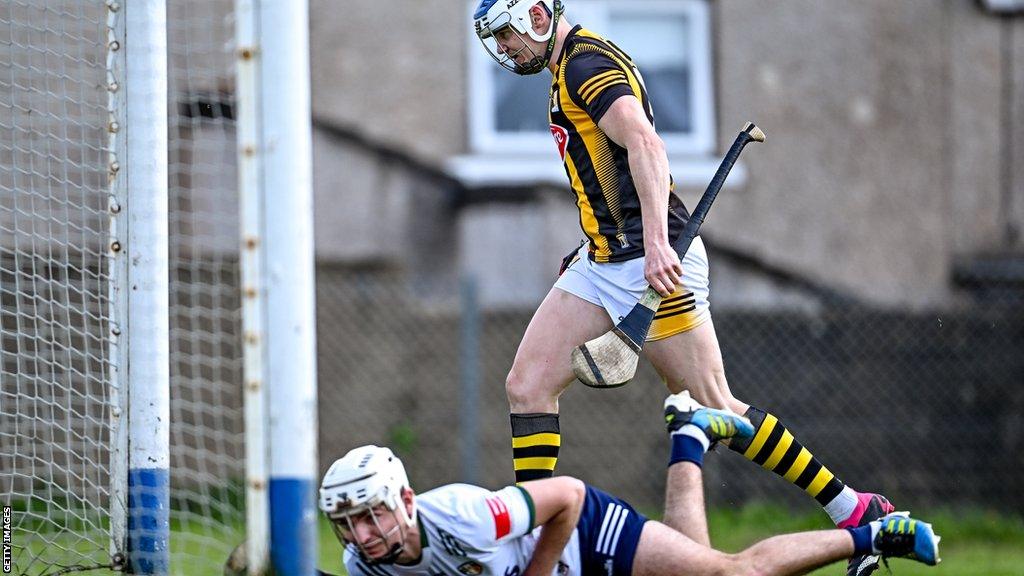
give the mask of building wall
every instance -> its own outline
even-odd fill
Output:
[[[1024,134],[1024,118],[1006,114],[1007,103],[1024,95],[1011,81],[1015,44],[1024,33],[1024,21],[993,18],[969,2],[912,1],[893,3],[882,0],[849,4],[842,10],[811,0],[764,4],[736,0],[717,3],[719,111],[723,133],[749,116],[758,120],[769,134],[768,145],[747,157],[752,176],[746,190],[720,205],[709,228],[724,242],[761,254],[765,259],[878,302],[932,304],[950,298],[950,269],[953,256],[1021,246],[1007,241],[1007,228],[1020,225],[1020,218],[1003,208],[1005,201],[1024,192],[1024,180],[1008,180],[1009,140]]]
[[[719,150],[726,149],[743,121],[754,120],[768,133],[768,143],[744,155],[747,180],[720,197],[704,231],[713,244],[744,252],[765,263],[875,304],[925,307],[947,302],[955,296],[950,280],[954,260],[971,254],[1024,249],[1020,233],[1024,220],[1024,18],[997,18],[969,0],[870,0],[838,6],[813,0],[787,0],[765,4],[746,0],[720,0],[712,4]],[[446,157],[466,153],[465,64],[469,30],[463,0],[432,0],[414,3],[349,2],[354,8],[340,12],[329,1],[312,1],[314,115],[346,126],[440,166]],[[485,218],[482,222],[437,222],[463,230],[493,229],[522,222],[559,228],[539,236],[561,235],[566,223],[551,218],[551,205],[539,202],[506,210],[500,206],[453,214],[458,221]],[[489,253],[506,251],[501,234],[474,234],[469,251]],[[534,242],[520,248],[534,253],[526,259],[546,266],[556,256],[548,242]],[[355,176],[338,194],[377,194],[372,184]],[[514,271],[496,260],[491,273],[500,278]],[[701,190],[683,189],[684,199],[693,206]],[[756,292],[738,287],[736,296]],[[352,57],[370,51],[373,57]]]
[[[461,0],[419,0],[415,2],[380,2],[373,0],[310,0],[312,103],[315,116],[334,123],[358,126],[367,135],[388,143],[401,145],[414,153],[439,162],[449,155],[463,152],[466,140],[465,115],[465,80],[464,73],[467,17]]]

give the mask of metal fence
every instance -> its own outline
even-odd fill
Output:
[[[859,489],[885,492],[901,506],[966,505],[1018,511],[1024,509],[1024,465],[1020,457],[1024,436],[1024,300],[1008,295],[943,311],[895,312],[848,304],[826,304],[814,312],[714,311],[714,319],[734,395],[777,415],[796,437],[842,480]],[[318,271],[321,461],[323,469],[352,446],[367,442],[389,443],[406,459],[414,484],[422,490],[448,481],[469,480],[496,487],[513,482],[508,414],[503,382],[532,311],[488,313],[473,309],[464,287],[452,286],[447,303],[421,301],[399,274],[378,274],[322,267]],[[649,366],[642,362],[636,380],[621,389],[594,390],[575,383],[561,399],[562,448],[557,472],[576,475],[654,512],[661,508],[668,448],[660,414],[665,388]],[[800,507],[812,503],[799,489],[726,449],[719,449],[704,468],[710,501],[729,505],[764,500]]]

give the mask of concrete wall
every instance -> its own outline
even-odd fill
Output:
[[[706,226],[707,235],[722,247],[743,252],[767,264],[876,304],[922,307],[945,303],[955,296],[950,281],[953,259],[977,253],[1023,249],[1024,207],[1024,18],[996,18],[968,0],[870,0],[838,6],[813,0],[786,0],[767,4],[745,0],[722,0],[712,3],[717,119],[720,147],[723,151],[746,119],[756,120],[768,133],[768,144],[746,154],[747,183],[722,196]],[[314,113],[440,166],[446,157],[466,152],[466,4],[460,0],[433,0],[415,3],[348,2],[343,12],[326,0],[312,1]],[[496,224],[502,207],[480,208],[455,218],[486,218],[488,223],[437,223],[467,231],[478,225],[491,229],[520,222],[553,227],[550,232],[535,231],[539,237],[558,236],[576,224],[568,201],[571,222],[552,219],[552,206],[543,202],[509,210],[505,224]],[[548,267],[556,249],[541,241],[521,247],[533,252],[525,259]],[[474,234],[470,252],[504,251],[499,237]],[[373,184],[357,175],[346,177],[345,194],[376,194]],[[512,269],[499,263],[490,271],[497,279]],[[699,189],[682,190],[689,205],[695,203]],[[764,293],[740,287],[738,293]]]
[[[1023,118],[1007,118],[1007,101],[1024,95],[1008,85],[1013,55],[1006,38],[1024,34],[1023,20],[999,20],[983,13],[971,2],[910,1],[895,3],[881,0],[847,5],[843,10],[812,0],[764,4],[736,0],[717,3],[720,119],[723,126],[738,125],[747,115],[759,120],[769,134],[769,145],[748,157],[752,177],[741,201],[722,202],[710,227],[725,242],[759,253],[768,260],[881,303],[934,304],[948,299],[951,262],[953,255],[1009,248],[1005,235],[1014,218],[1003,206],[1007,199],[1024,192],[1024,181],[1007,181],[1008,139],[1024,134]]]
[[[371,137],[408,148],[412,152],[438,161],[464,150],[466,140],[465,111],[466,14],[462,0],[419,0],[415,2],[381,2],[374,0],[310,0],[312,94],[314,115],[330,122],[355,125]]]

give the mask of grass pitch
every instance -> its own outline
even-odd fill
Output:
[[[998,515],[994,513],[975,510],[960,512],[938,510],[933,512],[923,511],[919,514],[932,523],[937,533],[943,538],[940,547],[941,563],[935,567],[929,567],[909,560],[891,559],[889,565],[894,576],[1019,576],[1024,573],[1024,518]],[[751,505],[740,509],[714,509],[709,512],[709,525],[712,541],[717,548],[729,552],[737,552],[761,539],[783,533],[829,528],[827,518],[819,512],[812,511],[796,516],[791,510],[767,505]],[[320,569],[333,574],[344,574],[341,564],[341,548],[325,520],[320,521]],[[846,564],[842,562],[814,571],[813,576],[845,576]],[[884,565],[876,574],[887,575]]]
[[[897,559],[890,561],[891,572],[897,576],[1019,576],[1024,573],[1024,517],[998,514],[985,511],[920,510],[916,512],[932,523],[937,533],[944,537],[940,546],[942,562],[936,567],[927,567],[912,561]],[[709,511],[709,524],[712,541],[717,548],[729,552],[736,552],[761,539],[781,533],[828,528],[827,519],[819,512],[813,510],[797,515],[785,508],[763,505],[752,505],[739,509],[718,508]],[[183,525],[175,522],[172,526],[172,574],[184,576],[221,576],[224,562],[233,547],[244,538],[243,526],[203,526],[200,522]],[[332,574],[344,574],[341,562],[341,549],[326,520],[321,517],[319,524],[319,569]],[[36,541],[28,546],[33,554],[42,553],[44,548],[58,545],[72,550],[81,545],[81,541],[60,540]],[[838,563],[814,572],[813,576],[845,576],[845,563]],[[40,566],[31,566],[25,573],[34,575],[52,572]],[[88,574],[106,574],[111,572],[99,571]],[[878,575],[888,574],[883,567]]]
[[[940,550],[941,563],[933,568],[906,559],[891,559],[889,565],[893,574],[899,576],[1015,576],[1024,574],[1024,517],[1001,516],[994,513],[975,510],[956,512],[948,510],[922,510],[915,513],[930,522],[941,537]],[[717,548],[730,552],[738,551],[760,539],[781,533],[828,528],[826,517],[816,512],[795,516],[789,510],[765,505],[751,505],[738,510],[718,509],[709,512],[709,525],[712,542]],[[826,567],[813,572],[813,576],[845,576],[845,562]],[[877,574],[887,574],[883,565]]]

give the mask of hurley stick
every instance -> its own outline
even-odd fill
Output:
[[[575,348],[571,355],[573,371],[578,379],[586,385],[599,388],[621,387],[634,377],[642,347],[662,298],[653,288],[649,286],[636,305],[612,330]],[[750,142],[764,142],[766,136],[757,126],[748,122],[733,143],[673,246],[682,259],[699,230],[710,208],[733,166],[746,144]]]

